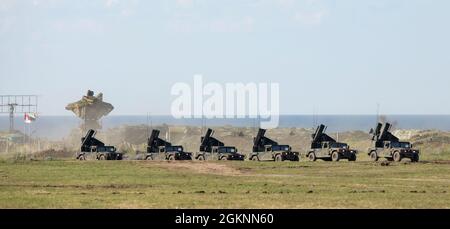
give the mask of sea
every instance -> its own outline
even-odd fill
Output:
[[[312,128],[319,124],[324,124],[328,127],[327,132],[363,131],[367,132],[374,127],[378,119],[378,115],[281,115],[279,118],[279,127],[284,128]],[[258,127],[261,120],[249,118],[219,119],[196,119],[192,118],[188,119],[177,119],[169,115],[151,116],[124,116],[116,115],[104,117],[101,121],[102,126],[104,130],[125,125],[160,125],[164,124],[171,125],[204,126],[212,126]],[[15,129],[32,134],[32,136],[55,140],[61,139],[68,135],[72,129],[81,125],[81,120],[74,116],[41,116],[34,122],[30,125],[24,123],[23,117],[15,116]],[[450,115],[382,115],[383,119],[395,124],[395,128],[402,129],[435,130],[450,131]],[[9,115],[0,116],[0,131],[7,131],[9,128]]]

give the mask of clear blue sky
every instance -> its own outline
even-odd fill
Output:
[[[116,107],[112,114],[169,114],[171,101],[170,88],[173,83],[181,81],[191,83],[193,74],[202,74],[207,81],[224,82],[280,82],[281,112],[285,114],[309,114],[314,111],[321,114],[372,114],[376,112],[376,104],[380,102],[382,114],[450,114],[450,1],[445,0],[240,0],[207,1],[203,0],[128,0],[32,0],[24,1],[0,0],[0,94],[40,94],[40,113],[47,115],[71,115],[63,109],[67,103],[77,100],[88,89],[103,92],[105,99]]]

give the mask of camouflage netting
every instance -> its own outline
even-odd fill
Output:
[[[103,117],[109,114],[114,108],[111,104],[103,101],[103,95],[104,94],[100,93],[96,96],[94,96],[94,92],[89,90],[86,95],[82,97],[82,99],[76,102],[68,104],[65,109],[71,111],[78,117],[84,121],[84,125],[80,128],[85,129],[100,129],[101,127],[98,121]]]

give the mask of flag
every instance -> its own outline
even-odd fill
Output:
[[[25,123],[29,124],[36,120],[36,114],[34,113],[25,113],[25,118],[24,116]]]

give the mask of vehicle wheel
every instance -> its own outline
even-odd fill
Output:
[[[419,162],[419,155],[417,155],[419,154],[415,155],[411,161],[414,162]]]
[[[377,160],[379,159],[376,151],[374,151],[370,153],[370,159],[375,162],[375,161],[379,161]]]
[[[225,156],[224,155],[221,159],[221,160],[226,161],[229,159]]]
[[[275,161],[278,162],[284,161],[283,160],[282,155],[278,154],[275,156]]]
[[[168,158],[169,161],[175,161],[176,159],[175,160],[175,155],[170,155]]]
[[[205,157],[203,156],[199,156],[197,159],[197,160],[204,161],[205,159]]]
[[[79,155],[78,160],[82,161],[86,160],[85,156],[83,155]]]
[[[258,156],[254,156],[250,159],[253,161],[260,161]]]
[[[352,154],[349,159],[349,161],[356,161],[357,158],[355,154]]]
[[[396,152],[394,152],[393,157],[394,161],[396,162],[400,162],[402,160],[401,155],[398,151]]]
[[[295,157],[294,155],[294,159],[291,161],[296,161],[296,162],[300,161],[300,157],[296,155]]]
[[[333,152],[331,157],[332,161],[336,162],[340,160],[340,156],[338,152],[334,151],[336,152]]]
[[[309,161],[312,161],[313,162],[317,160],[315,153],[311,152],[313,153],[309,153],[308,156]]]
[[[102,154],[103,155],[100,155],[98,160],[106,160],[106,156]]]
[[[153,157],[151,156],[147,156],[145,160],[153,160]]]

